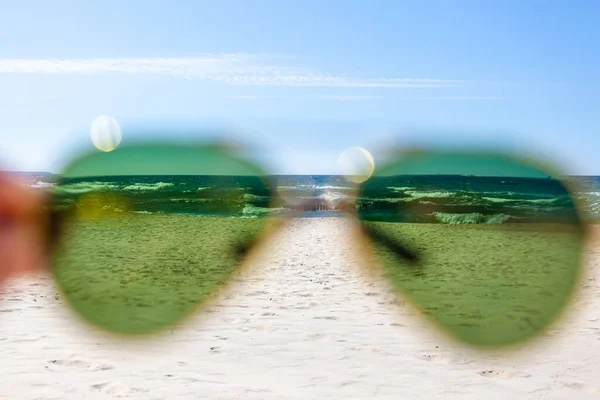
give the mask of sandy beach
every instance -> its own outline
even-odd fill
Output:
[[[96,331],[78,321],[66,305],[49,276],[22,278],[11,283],[0,293],[0,399],[91,399],[116,398],[149,399],[317,399],[321,398],[432,399],[533,399],[600,398],[597,367],[600,363],[600,287],[598,281],[600,247],[590,246],[587,273],[569,314],[539,340],[514,354],[476,353],[451,342],[432,328],[431,324],[416,316],[412,307],[366,269],[360,267],[363,260],[351,238],[352,222],[341,218],[291,219],[278,234],[271,237],[249,260],[241,275],[207,305],[206,309],[172,330],[140,342],[130,342]]]

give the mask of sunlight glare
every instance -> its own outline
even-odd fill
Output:
[[[101,151],[108,152],[115,150],[119,145],[122,139],[121,128],[115,119],[106,115],[101,115],[94,119],[91,125],[90,131],[91,139],[95,147]]]
[[[361,147],[349,147],[342,152],[338,158],[338,163],[344,176],[351,181],[355,183],[361,183],[367,180],[373,174],[375,167],[374,159],[370,153],[365,149]]]

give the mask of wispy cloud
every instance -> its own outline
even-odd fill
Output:
[[[389,100],[412,101],[482,101],[505,100],[510,100],[510,97],[502,96],[381,96],[359,95],[324,95],[316,95],[300,96],[306,99],[311,100],[349,101],[365,101],[383,99]],[[234,95],[226,97],[229,98],[227,99],[257,101],[264,100],[271,100],[275,99],[282,100],[297,99],[299,96],[283,96],[249,95]]]
[[[455,101],[466,100],[464,101],[475,100],[507,100],[511,97],[499,96],[411,96],[409,97],[394,97],[394,99],[403,100],[420,100],[445,101],[443,100]]]
[[[473,100],[506,100],[510,97],[498,96],[400,96],[378,96],[356,95],[317,95],[308,97],[321,100],[344,101],[359,101],[381,99],[415,101],[421,100],[442,101],[458,101],[462,100],[466,101]]]
[[[371,100],[375,99],[380,98],[379,96],[359,95],[337,95],[324,94],[320,95],[313,95],[299,96],[302,98],[309,100],[321,100],[344,101],[354,101]],[[240,100],[271,100],[275,99],[282,100],[296,99],[300,97],[296,96],[280,96],[258,95],[234,95],[226,97],[229,99]]]
[[[321,100],[344,101],[359,101],[372,100],[380,98],[379,96],[357,95],[318,95],[312,97]]]
[[[273,58],[257,55],[218,54],[187,58],[117,58],[95,59],[0,59],[0,74],[18,73],[27,74],[94,74],[105,73],[166,75],[184,78],[218,82],[230,85],[247,86],[326,87],[383,88],[425,88],[454,87],[477,83],[472,81],[425,78],[360,78],[327,74],[304,68],[274,64],[269,62]]]
[[[277,99],[284,99],[287,97],[277,96],[273,96],[253,95],[233,95],[231,96],[227,96],[228,99],[239,100],[258,100]]]

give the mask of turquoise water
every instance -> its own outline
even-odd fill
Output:
[[[305,217],[327,217],[340,215],[339,208],[343,202],[355,204],[361,217],[373,220],[390,220],[408,222],[432,222],[448,224],[526,222],[544,219],[550,214],[556,219],[571,218],[574,209],[572,200],[557,181],[550,179],[479,177],[454,175],[373,177],[364,186],[360,196],[356,199],[357,187],[342,176],[332,175],[291,175],[260,177],[189,176],[139,176],[76,178],[66,180],[57,185],[57,176],[31,176],[31,186],[54,191],[59,205],[73,204],[82,194],[97,193],[119,196],[127,201],[129,212],[191,215],[222,215],[250,217],[284,213],[290,210],[303,211]],[[579,188],[573,195],[582,202],[586,217],[593,219],[600,218],[600,177],[569,177]]]
[[[435,175],[400,175],[371,178],[365,185],[357,203],[361,219],[401,222],[458,224],[487,224],[533,222],[569,222],[577,219],[573,200],[562,184],[555,179],[543,178],[528,178],[493,176]]]

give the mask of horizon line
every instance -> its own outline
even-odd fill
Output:
[[[269,173],[264,175],[216,175],[194,174],[156,174],[112,175],[90,175],[86,177],[110,177],[143,176],[327,176],[344,177],[348,176],[355,177],[363,177],[364,175],[341,174],[313,173]],[[455,176],[478,177],[492,177],[515,178],[523,178],[518,176],[486,175],[458,174],[442,173],[428,173],[426,174],[408,174],[386,175],[382,175],[378,177],[409,176]],[[34,174],[61,176],[64,174],[47,171],[27,171],[5,170],[0,172],[12,174],[21,174],[36,175]],[[560,175],[562,177],[600,177],[600,172],[598,175],[588,174],[582,174]],[[549,179],[546,177],[544,178],[532,178],[535,179]],[[550,174],[548,177],[552,177]]]

